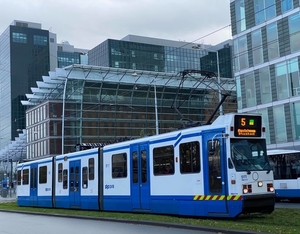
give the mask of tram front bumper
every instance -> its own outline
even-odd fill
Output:
[[[273,193],[271,194],[254,195],[248,196],[243,196],[243,210],[242,212],[246,214],[249,213],[268,213],[268,214],[273,212],[275,208],[275,193]]]

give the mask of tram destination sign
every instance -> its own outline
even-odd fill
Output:
[[[239,115],[238,115],[235,115],[234,122],[234,136],[237,137],[261,137],[262,121],[262,117],[260,116]]]

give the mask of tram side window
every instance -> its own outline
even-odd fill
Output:
[[[63,174],[62,175],[63,169],[63,165],[64,164],[60,163],[58,165],[58,182],[62,182]]]
[[[63,171],[63,189],[67,189],[68,187],[68,171],[69,170],[65,169]]]
[[[88,169],[87,167],[83,167],[82,170],[82,187],[83,189],[87,189],[88,187]]]
[[[300,175],[300,154],[296,153],[298,154],[285,154],[275,155],[269,156],[270,160],[270,165],[272,166],[274,175],[274,179],[297,179]]]
[[[126,178],[127,176],[127,154],[125,153],[119,153],[121,154],[116,154],[112,155],[112,178]]]
[[[191,173],[199,173],[200,171],[200,145],[198,141],[196,141],[192,142],[184,143],[180,144],[180,171],[182,174]]]
[[[23,185],[28,185],[29,183],[29,169],[25,169],[24,171],[23,169]]]
[[[169,146],[160,147],[156,148],[153,149],[153,167],[154,174],[155,176],[168,175],[173,175],[175,171],[174,170],[174,149],[173,145],[169,145]]]
[[[17,173],[17,184],[20,185],[21,185],[21,181],[22,179],[21,174],[21,170],[18,170]]]
[[[47,183],[47,166],[43,166],[39,168],[39,184],[43,184]]]
[[[90,158],[88,161],[89,169],[89,180],[94,180],[94,166],[95,168],[94,163],[94,158]]]

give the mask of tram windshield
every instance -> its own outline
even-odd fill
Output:
[[[236,170],[239,171],[260,171],[267,170],[268,172],[272,169],[271,168],[266,152],[266,144],[264,139],[252,139],[244,140],[232,139],[231,142],[231,158]]]

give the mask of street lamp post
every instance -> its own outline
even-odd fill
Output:
[[[154,90],[154,100],[155,116],[155,121],[156,135],[159,135],[159,131],[158,116],[158,111],[157,100],[156,85],[156,79],[155,81],[156,76],[153,81],[150,84],[153,82]],[[133,77],[137,77],[139,75],[135,72],[133,73],[132,74]]]
[[[216,54],[217,60],[216,59],[217,65],[217,70],[218,76],[217,74],[218,86],[218,90],[219,102],[221,102],[222,98],[220,87],[221,83],[220,76],[220,69],[219,58],[219,54],[218,50],[216,50]],[[220,115],[223,115],[223,107],[224,106],[220,105]]]
[[[154,90],[155,106],[155,121],[156,125],[155,123],[156,129],[156,135],[159,135],[158,119],[157,101],[156,88],[156,81],[154,81]]]

